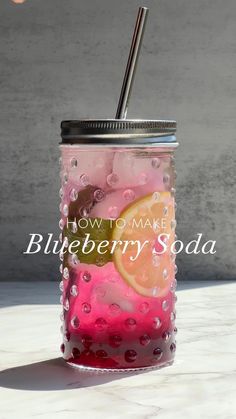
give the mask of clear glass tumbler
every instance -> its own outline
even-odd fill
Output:
[[[173,152],[177,145],[175,135],[176,125],[174,121],[106,120],[62,121],[61,168],[61,218],[59,225],[62,231],[60,237],[63,246],[60,254],[62,279],[60,284],[62,311],[62,327],[63,341],[61,348],[64,359],[73,366],[103,370],[124,370],[159,367],[173,363],[176,346],[175,307],[176,271],[174,245],[175,235],[175,176]]]

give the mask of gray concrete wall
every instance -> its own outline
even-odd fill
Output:
[[[58,232],[59,177],[58,158],[59,124],[61,120],[86,117],[114,117],[135,18],[140,1],[132,0],[49,0],[27,0],[21,5],[16,5],[10,0],[0,0],[0,40],[1,56],[0,73],[1,200],[1,264],[0,275],[2,280],[55,280],[58,276],[57,272],[58,260],[56,256],[25,256],[21,253],[26,247],[29,232]],[[235,73],[236,65],[236,4],[235,0],[166,0],[148,1],[144,3],[151,8],[129,113],[129,117],[174,118],[178,120],[178,138],[181,145],[177,154],[178,188],[178,236],[186,242],[201,230],[206,239],[217,240],[217,252],[215,256],[187,256],[183,254],[179,258],[179,279],[235,279],[236,258],[235,217],[236,176],[235,165],[236,138],[235,129],[236,89]]]

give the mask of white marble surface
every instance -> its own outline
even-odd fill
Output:
[[[162,419],[234,419],[236,415],[236,307],[235,303],[236,283],[220,282],[178,284],[177,323],[178,328],[176,360],[174,366],[145,373],[129,375],[123,374],[109,374],[95,375],[79,372],[66,366],[60,358],[58,350],[60,342],[59,298],[58,283],[0,283],[0,371],[0,419],[31,418],[54,419],[102,419],[106,418],[141,419],[157,418]]]

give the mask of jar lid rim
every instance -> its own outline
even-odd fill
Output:
[[[162,137],[162,143],[164,136],[171,136],[175,134],[176,130],[176,121],[172,120],[124,119],[126,120],[112,119],[82,119],[80,120],[67,120],[61,122],[61,130],[62,144],[91,143],[91,140],[101,143],[106,143],[107,141],[116,143],[123,140],[134,143],[137,143],[137,138],[145,138],[145,143],[149,143],[148,139],[150,138],[150,142],[153,143],[153,138],[158,137]]]

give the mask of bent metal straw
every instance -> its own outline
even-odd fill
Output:
[[[140,7],[138,13],[129,54],[128,60],[124,77],[117,110],[116,115],[116,119],[125,119],[127,114],[129,100],[134,79],[135,72],[137,65],[139,55],[143,36],[145,27],[146,20],[148,15],[148,8],[144,7]]]

